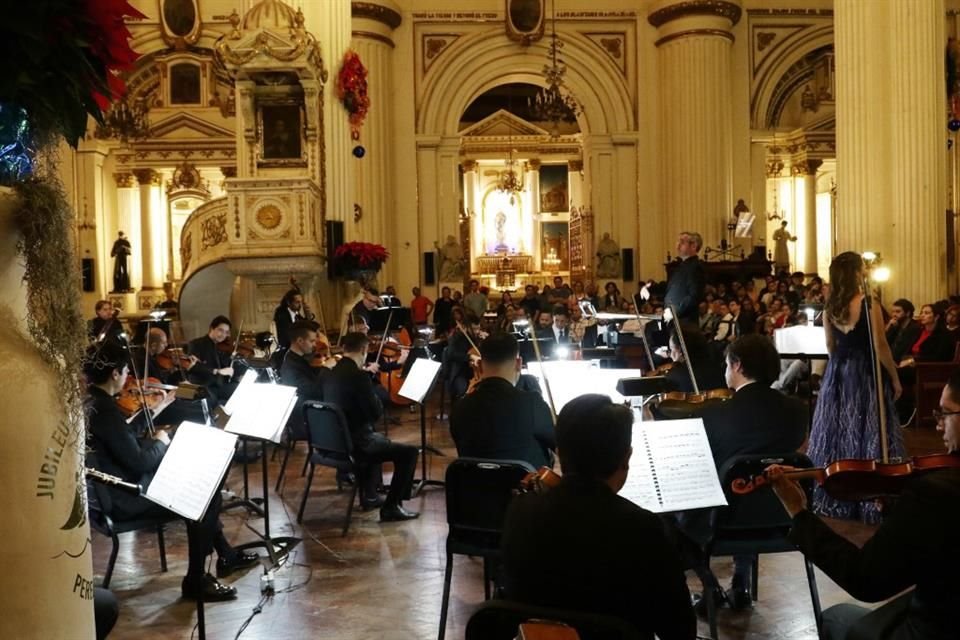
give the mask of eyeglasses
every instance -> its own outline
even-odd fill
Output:
[[[960,411],[942,411],[936,410],[932,412],[932,417],[939,423],[947,417],[955,415],[960,415]]]

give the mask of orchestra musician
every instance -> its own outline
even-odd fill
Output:
[[[670,275],[664,300],[665,308],[673,307],[676,311],[679,320],[688,322],[697,323],[698,319],[698,303],[704,298],[705,284],[705,275],[703,266],[700,261],[698,255],[703,243],[702,236],[695,232],[683,232],[678,236],[676,251],[680,263]]]
[[[557,420],[556,437],[563,475],[559,485],[544,492],[520,495],[512,500],[506,516],[501,546],[504,567],[503,582],[506,598],[528,604],[617,616],[633,624],[640,638],[653,638],[654,633],[662,640],[695,640],[696,624],[680,556],[667,537],[659,517],[618,495],[629,473],[633,417],[629,408],[612,403],[606,395],[589,394],[576,398],[565,405]]]
[[[98,300],[95,305],[95,317],[88,321],[88,334],[91,340],[99,341],[106,339],[117,341],[123,332],[123,327],[121,322],[115,316],[115,310],[112,304],[109,300]]]
[[[471,352],[474,345],[478,345],[483,335],[480,328],[480,318],[470,311],[466,311],[464,317],[464,322],[455,329],[449,340],[443,354],[443,360],[447,373],[447,382],[452,402],[458,400],[467,392],[470,381],[474,374],[471,363],[479,360],[479,354]]]
[[[290,348],[291,338],[289,334],[290,328],[296,322],[308,320],[305,312],[303,296],[298,289],[290,289],[283,297],[280,304],[276,307],[273,317],[276,333],[277,343],[280,348],[285,350]]]
[[[110,342],[91,347],[85,364],[91,408],[89,415],[89,446],[96,455],[96,469],[121,478],[127,482],[148,487],[170,443],[170,436],[166,431],[158,430],[149,438],[141,441],[136,438],[133,425],[128,425],[113,399],[123,388],[128,374],[127,357],[124,349]],[[206,557],[215,549],[218,555],[217,574],[221,578],[257,563],[259,556],[235,550],[225,539],[219,519],[220,493],[216,492],[204,518],[198,522],[186,520],[188,547],[188,569],[182,583],[183,598],[216,601],[231,599],[236,596],[236,588],[221,583],[204,569]],[[170,515],[165,509],[141,496],[135,496],[107,486],[111,498],[113,515],[124,520]]]
[[[779,354],[769,339],[758,334],[751,334],[740,338],[728,345],[725,355],[726,365],[725,378],[726,386],[736,391],[729,401],[709,407],[701,414],[718,471],[730,458],[738,455],[791,452],[798,449],[806,438],[807,412],[805,404],[769,387],[778,378],[780,367]],[[665,515],[669,530],[675,525],[681,535],[676,538],[682,553],[691,566],[698,567],[698,574],[705,588],[715,588],[715,602],[720,606],[726,604],[736,610],[752,607],[751,588],[751,570],[757,556],[734,556],[734,572],[730,589],[724,592],[704,560],[702,549],[710,539],[709,508]],[[700,598],[695,608],[699,614],[706,616],[706,603]]]
[[[557,447],[551,411],[539,393],[516,389],[522,364],[516,339],[510,334],[501,333],[491,335],[479,344],[481,357],[479,364],[481,380],[472,391],[454,405],[450,415],[450,428],[459,456],[496,459],[524,460],[534,467],[552,466],[552,452]]]
[[[339,406],[346,417],[352,441],[358,460],[367,463],[366,473],[362,479],[362,498],[371,502],[375,500],[377,486],[380,480],[379,463],[393,462],[394,472],[386,499],[380,509],[380,522],[400,521],[417,518],[420,514],[405,509],[401,502],[410,494],[419,450],[411,445],[395,443],[373,429],[383,412],[383,406],[375,393],[372,380],[362,369],[366,361],[369,341],[365,334],[354,332],[345,335],[342,340],[343,356],[324,381],[323,393],[325,400]]]
[[[190,373],[191,382],[206,386],[216,402],[226,402],[236,387],[236,383],[231,381],[234,371],[230,355],[221,350],[221,345],[230,338],[232,324],[226,316],[215,316],[211,322],[207,334],[191,341],[188,346],[189,355],[197,357],[197,363],[191,368]]]
[[[554,347],[558,345],[570,343],[569,326],[570,321],[569,312],[565,305],[555,305],[552,310],[552,322],[549,326],[537,328],[536,337],[539,339],[543,339],[552,341]]]
[[[721,366],[715,361],[713,353],[705,337],[699,330],[698,326],[694,324],[681,323],[680,329],[698,386],[701,391],[721,388],[725,388]],[[668,387],[672,390],[690,393],[694,388],[675,324],[670,333],[669,344],[670,356],[675,364],[665,375]]]
[[[146,374],[148,378],[154,378],[162,384],[175,386],[185,381],[189,371],[198,363],[196,357],[184,355],[176,358],[174,366],[170,368],[163,366],[157,357],[168,349],[167,334],[160,327],[151,327],[147,333],[146,356],[148,361]],[[206,418],[200,402],[176,398],[156,416],[155,421],[160,424],[172,424],[177,425],[184,421],[203,424]],[[136,355],[133,360],[137,375],[143,379],[143,360]],[[181,365],[178,369],[176,361]]]
[[[957,637],[956,613],[960,607],[960,584],[956,579],[960,566],[960,510],[954,507],[960,503],[960,469],[948,467],[910,480],[872,538],[860,548],[837,533],[807,507],[805,491],[793,480],[772,470],[773,488],[794,522],[788,538],[815,564],[850,595],[863,602],[879,602],[913,588],[873,611],[853,604],[838,604],[823,612],[823,638],[831,640],[944,640]],[[960,372],[960,368],[953,372],[941,395],[937,426],[948,454],[960,455]]]

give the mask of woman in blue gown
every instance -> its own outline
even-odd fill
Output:
[[[830,266],[830,295],[825,305],[824,326],[830,357],[822,381],[813,421],[807,453],[816,466],[822,467],[841,459],[881,459],[881,451],[877,396],[867,317],[869,313],[875,336],[874,343],[883,371],[883,393],[887,426],[888,454],[891,459],[904,456],[903,441],[894,401],[902,393],[897,370],[883,332],[883,325],[879,304],[873,304],[869,311],[863,290],[864,264],[860,254],[846,252],[835,257]],[[824,516],[875,523],[881,518],[875,502],[845,502],[829,497],[818,484],[814,494],[814,512]]]

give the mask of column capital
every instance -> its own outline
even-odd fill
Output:
[[[237,174],[237,166],[225,166],[219,168],[224,178],[236,178]]]
[[[583,172],[583,163],[582,159],[575,159],[573,160],[568,160],[567,164],[568,166],[568,172]]]
[[[364,18],[378,22],[388,26],[391,30],[399,27],[402,21],[402,16],[394,3],[387,0],[365,1],[359,1],[355,0],[351,2],[351,14],[353,18]]]
[[[791,171],[794,176],[815,176],[819,168],[823,163],[823,161],[818,159],[808,159],[793,163]]]
[[[528,162],[529,169],[533,171],[539,171],[542,163],[540,159],[529,159]]]
[[[141,186],[162,186],[162,174],[152,169],[136,169],[132,172]]]
[[[648,23],[657,28],[660,36],[654,45],[658,47],[670,41],[688,36],[713,36],[725,38],[732,42],[734,37],[730,29],[738,23],[742,14],[741,0],[661,0],[653,5],[648,15]]]
[[[113,175],[117,188],[133,188],[137,186],[136,180],[132,172],[115,172]]]
[[[477,161],[472,159],[465,159],[461,161],[461,166],[464,172],[472,172],[477,170]]]

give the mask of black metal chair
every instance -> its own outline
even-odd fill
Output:
[[[535,606],[504,600],[492,600],[482,604],[479,609],[472,614],[466,626],[465,640],[512,640],[517,637],[517,632],[520,625],[531,620],[556,622],[564,624],[575,629],[582,640],[639,640],[641,636],[634,626],[627,621],[616,617],[586,612]]]
[[[131,520],[115,520],[112,516],[113,505],[108,490],[101,484],[87,478],[88,516],[91,528],[112,539],[112,547],[106,571],[103,580],[102,587],[109,588],[119,549],[119,535],[128,532],[149,529],[156,530],[162,572],[167,572],[167,564],[165,550],[164,528],[167,523],[180,518],[172,513],[167,517],[140,518]],[[97,466],[92,453],[87,453],[87,465],[93,467]]]
[[[718,472],[729,506],[713,510],[711,517],[712,538],[704,549],[708,568],[711,556],[754,555],[752,570],[751,597],[754,602],[758,599],[759,554],[793,552],[797,548],[786,539],[792,522],[776,495],[767,487],[748,494],[737,494],[732,491],[731,484],[734,479],[751,477],[758,474],[769,465],[775,463],[801,468],[813,468],[813,464],[805,454],[791,452],[784,454],[761,454],[737,456],[727,461]],[[821,608],[812,561],[803,557],[818,633],[821,626]],[[704,596],[706,600],[711,638],[717,638],[716,605],[712,588],[704,588]],[[809,503],[812,503],[812,481],[806,481],[803,485]]]
[[[528,473],[536,470],[526,462],[514,460],[496,460],[473,458],[458,458],[447,467],[445,478],[447,520],[449,529],[446,544],[446,563],[438,640],[444,640],[453,566],[453,554],[482,557],[484,565],[484,589],[485,599],[490,600],[490,567],[500,556],[500,539],[507,508],[521,481]]]
[[[317,465],[329,467],[341,472],[355,474],[356,480],[351,488],[350,496],[343,526],[342,535],[347,535],[354,505],[366,466],[355,459],[348,423],[341,409],[335,404],[308,400],[303,407],[303,414],[309,448],[308,461],[309,469],[306,483],[296,522],[301,523],[305,506]]]
[[[307,453],[301,473],[301,477],[305,475],[309,462],[310,452],[306,428],[302,421],[302,411],[298,412],[296,408],[285,428],[285,441],[283,446],[284,454],[278,474],[275,487],[275,492],[280,493],[282,483],[284,479],[287,465],[291,454],[299,442],[307,443]],[[293,421],[295,417],[297,422]],[[276,447],[273,452],[276,453]]]

